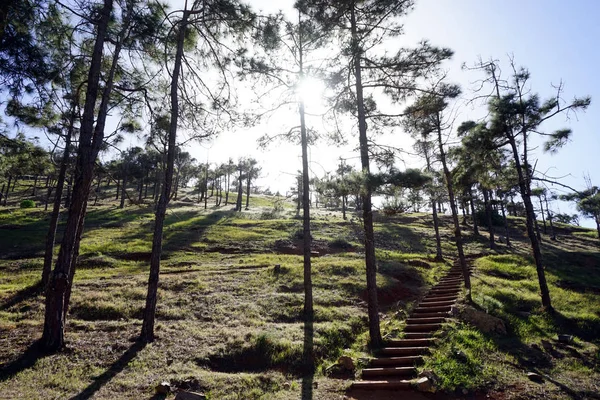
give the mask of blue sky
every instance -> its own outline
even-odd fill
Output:
[[[471,65],[480,56],[484,59],[497,58],[505,65],[504,73],[509,74],[507,54],[512,53],[517,64],[527,67],[531,73],[531,89],[545,98],[554,94],[551,84],[556,84],[562,79],[565,86],[564,98],[568,100],[574,96],[592,95],[592,104],[586,113],[582,113],[568,121],[559,116],[544,128],[551,130],[565,126],[573,129],[573,141],[556,155],[552,156],[536,152],[540,159],[538,169],[554,175],[574,174],[564,181],[577,187],[583,186],[582,173],[589,172],[593,181],[600,185],[600,172],[597,167],[600,148],[599,126],[600,82],[598,78],[600,27],[598,20],[600,13],[600,1],[553,1],[530,0],[523,1],[509,0],[498,1],[454,0],[422,0],[417,2],[414,12],[408,17],[405,27],[407,35],[412,39],[427,38],[436,44],[451,47],[455,52],[454,60],[449,67],[450,77],[463,85],[465,96],[469,96],[469,83],[479,78],[479,74],[461,70],[460,65],[464,62]],[[466,114],[471,112],[468,108],[462,111]]]

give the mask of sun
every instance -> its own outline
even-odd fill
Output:
[[[306,108],[315,109],[321,108],[323,105],[323,96],[325,88],[323,81],[312,77],[304,77],[298,84],[296,88],[296,92],[298,99],[304,102]]]

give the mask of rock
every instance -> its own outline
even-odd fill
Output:
[[[462,351],[460,350],[455,353],[455,358],[464,363],[468,361],[468,356]]]
[[[527,376],[530,380],[535,382],[542,383],[544,380],[542,376],[536,373],[532,372],[528,372],[527,375]]]
[[[518,314],[517,315],[524,318],[530,318],[528,317],[532,314],[529,312],[521,311],[516,313]]]
[[[314,382],[313,383],[313,388],[317,389],[318,387],[318,382],[316,381]]]
[[[481,331],[485,333],[492,333],[492,332],[504,335],[507,333],[505,324],[503,320],[488,314],[486,312],[480,311],[471,306],[466,305],[456,306],[456,313],[460,319],[475,326]]]
[[[549,341],[543,340],[542,339],[541,344],[545,351],[550,353],[554,351],[554,347],[553,346]]]
[[[176,395],[175,400],[206,400],[207,396],[203,394],[199,393],[185,391],[181,391]]]
[[[573,336],[571,335],[563,334],[559,334],[558,336],[558,340],[560,343],[564,343],[568,344],[573,342]]]
[[[337,363],[342,366],[345,370],[352,371],[356,370],[355,369],[355,365],[354,361],[351,357],[347,356],[342,356],[338,359]]]
[[[434,392],[435,390],[433,381],[429,378],[425,376],[418,378],[415,382],[415,386],[418,391],[425,392]]]
[[[289,382],[285,382],[283,385],[283,389],[285,390],[289,390],[291,388],[291,384]]]
[[[158,394],[169,394],[171,390],[171,386],[169,382],[165,381],[163,381],[155,387],[155,392]]]
[[[276,264],[274,267],[274,272],[275,274],[279,274],[281,271],[281,266],[280,264]]]

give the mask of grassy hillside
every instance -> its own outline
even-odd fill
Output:
[[[48,214],[40,209],[2,208],[0,216],[0,398],[61,398],[136,399],[153,397],[155,384],[167,380],[177,387],[205,392],[210,399],[299,399],[302,386],[311,388],[314,399],[342,398],[350,380],[328,378],[326,370],[343,353],[359,359],[368,356],[367,344],[364,264],[361,251],[361,223],[354,217],[345,222],[337,211],[316,210],[313,225],[315,243],[314,274],[315,298],[314,353],[321,367],[314,378],[301,378],[299,367],[306,336],[300,316],[303,300],[301,242],[301,223],[292,204],[275,213],[273,197],[257,197],[250,200],[250,211],[239,213],[231,211],[231,206],[207,209],[186,201],[174,203],[167,216],[157,316],[157,342],[143,348],[134,340],[140,329],[148,275],[153,218],[151,206],[130,206],[121,211],[108,201],[89,208],[67,326],[67,349],[59,354],[37,358],[34,343],[41,334],[44,307],[39,282]],[[507,393],[519,398],[564,398],[570,396],[590,397],[598,393],[600,378],[600,256],[598,239],[563,227],[556,242],[544,241],[549,283],[557,313],[551,317],[540,312],[535,277],[526,246],[523,221],[516,219],[510,221],[516,238],[512,251],[501,244],[497,252],[486,251],[486,238],[466,235],[466,249],[474,258],[474,299],[479,307],[507,322],[508,335],[484,334],[458,320],[445,326],[440,347],[428,358],[423,368],[434,369],[447,393],[484,391],[494,396]],[[442,231],[446,262],[432,262],[435,251],[432,224],[427,214],[409,214],[397,217],[376,216],[379,269],[378,281],[383,317],[381,326],[386,337],[395,337],[407,311],[451,265],[454,257],[449,220],[444,218]],[[544,384],[531,383],[524,374],[532,369],[549,377]],[[577,336],[572,345],[560,346],[553,341],[559,332]]]

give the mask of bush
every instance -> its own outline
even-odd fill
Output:
[[[492,225],[500,227],[504,226],[504,220],[502,216],[496,211],[492,209]],[[479,226],[486,226],[487,228],[487,219],[486,215],[485,210],[479,210],[476,212],[476,216]]]
[[[20,204],[20,208],[34,208],[35,206],[35,202],[32,200],[22,200]]]

